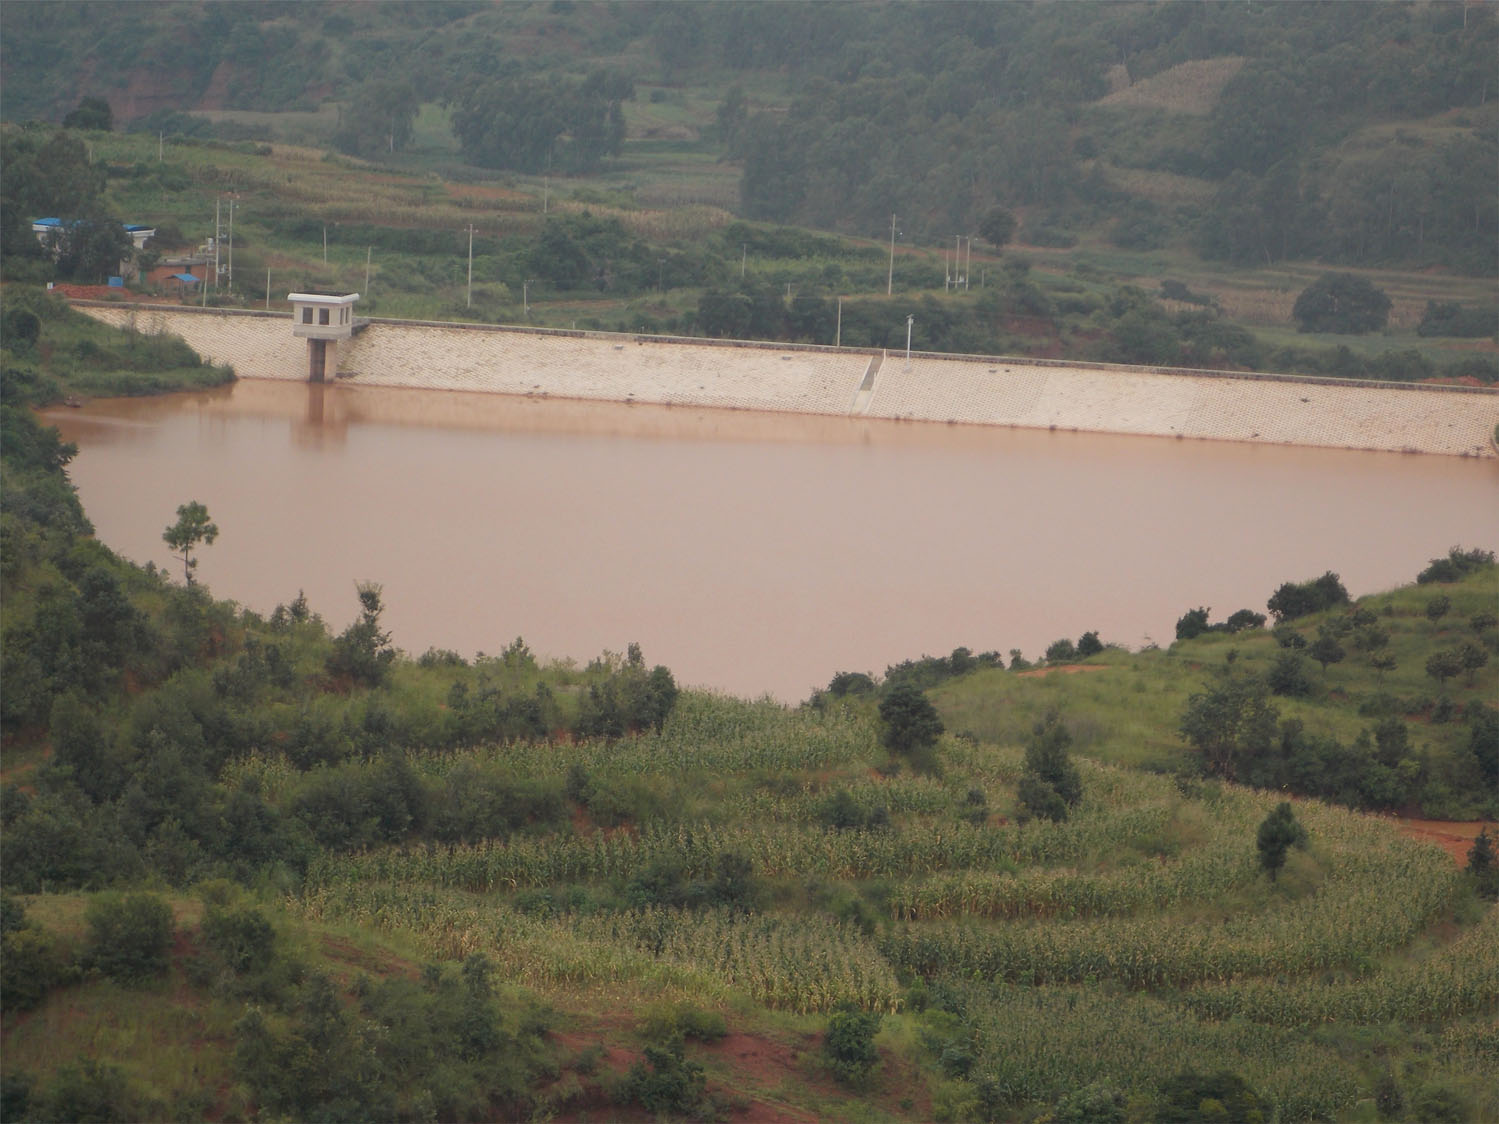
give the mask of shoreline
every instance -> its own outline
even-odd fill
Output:
[[[592,400],[1069,432],[1148,436],[1499,459],[1494,430],[1499,418],[1499,389],[1330,379],[1325,377],[1082,364],[1053,360],[885,351],[759,341],[729,341],[456,323],[374,319],[340,350],[338,382],[353,385],[475,392],[537,398]],[[284,312],[74,301],[79,310],[114,326],[178,333],[204,358],[230,363],[242,378],[306,381],[306,352]]]

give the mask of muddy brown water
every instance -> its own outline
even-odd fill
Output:
[[[1260,611],[1278,583],[1336,570],[1354,595],[1402,584],[1452,544],[1499,548],[1499,462],[1451,458],[418,391],[245,380],[226,389],[152,399],[105,400],[47,415],[81,449],[70,470],[101,540],[137,562],[173,563],[160,535],[184,501],[203,501],[222,532],[197,571],[214,593],[264,613],[302,591],[336,629],[354,617],[356,581],[380,581],[395,642],[413,655],[432,647],[496,653],[519,635],[540,655],[585,660],[636,641],[683,683],[797,701],[841,670],[882,672],[888,663],[962,646],[1039,655],[1050,641],[1091,630],[1126,646],[1169,642],[1184,610],[1205,604],[1217,620],[1244,606]]]

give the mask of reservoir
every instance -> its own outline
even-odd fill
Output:
[[[1459,458],[448,392],[246,380],[220,390],[149,399],[105,400],[45,415],[81,450],[69,469],[100,539],[129,559],[177,568],[161,536],[182,502],[204,502],[221,533],[202,553],[198,576],[215,594],[265,614],[304,590],[313,609],[339,630],[356,616],[355,582],[380,582],[393,641],[414,656],[431,647],[496,654],[520,635],[540,657],[587,659],[640,642],[648,663],[671,666],[679,683],[796,702],[840,671],[882,672],[889,663],[964,647],[1039,656],[1051,641],[1096,630],[1107,644],[1169,644],[1186,609],[1209,605],[1216,621],[1243,607],[1260,611],[1278,584],[1337,571],[1354,597],[1403,583],[1452,545],[1499,549],[1499,461]]]

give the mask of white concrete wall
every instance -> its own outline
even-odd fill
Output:
[[[1075,367],[966,357],[952,359],[892,354],[883,360],[870,395],[857,394],[870,354],[821,348],[671,342],[605,334],[574,336],[482,327],[381,321],[339,347],[338,378],[357,384],[825,414],[860,412],[873,417],[1491,457],[1496,455],[1490,438],[1499,419],[1499,393],[1165,373],[1123,368]],[[179,334],[204,357],[232,364],[240,377],[306,380],[307,350],[286,315],[206,312],[148,306],[80,305],[80,310],[108,323]]]

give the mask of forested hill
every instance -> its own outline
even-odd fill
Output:
[[[906,237],[929,239],[976,231],[995,206],[1018,212],[1029,244],[1059,243],[1098,230],[1126,249],[1188,244],[1206,257],[1242,263],[1311,258],[1351,265],[1435,265],[1492,275],[1499,234],[1495,189],[1499,25],[1492,4],[1426,3],[589,4],[560,1],[548,4],[396,3],[12,4],[4,14],[6,119],[63,118],[84,95],[107,98],[117,119],[154,131],[206,126],[181,114],[198,110],[314,110],[338,103],[327,138],[354,152],[394,154],[410,142],[418,103],[443,107],[467,163],[487,168],[593,170],[648,136],[742,162],[741,211],[747,216],[876,235],[896,214]],[[678,100],[715,109],[664,116],[661,129],[642,126]]]

